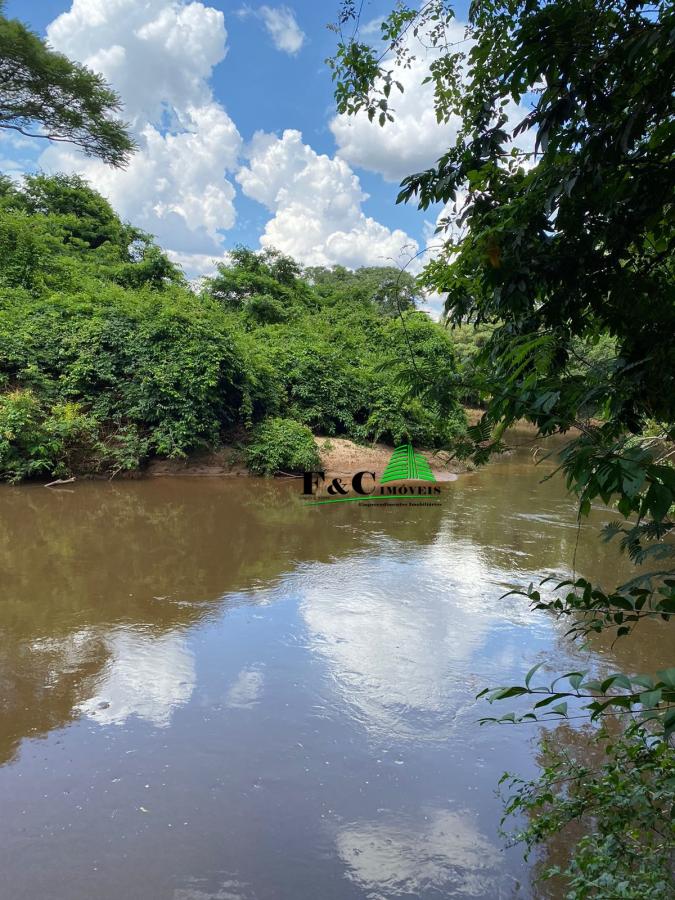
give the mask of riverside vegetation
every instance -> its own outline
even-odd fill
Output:
[[[534,608],[567,620],[570,638],[585,639],[605,629],[622,638],[649,617],[671,628],[675,605],[672,532],[675,495],[675,341],[674,257],[675,109],[670,75],[675,67],[673,3],[566,0],[494,0],[470,3],[466,25],[455,24],[452,4],[442,0],[413,5],[398,3],[382,22],[379,44],[359,36],[359,4],[344,0],[334,29],[339,39],[332,65],[338,111],[350,115],[361,113],[385,126],[396,117],[396,97],[405,87],[396,79],[423,47],[430,101],[439,124],[452,122],[456,136],[441,157],[403,180],[398,202],[416,201],[421,208],[444,203],[438,229],[444,246],[422,275],[425,285],[445,295],[448,321],[488,331],[472,366],[474,388],[489,400],[482,420],[468,431],[462,450],[480,464],[502,449],[504,429],[522,416],[543,436],[577,430],[558,459],[569,490],[578,496],[579,522],[601,501],[620,517],[604,528],[640,567],[628,583],[604,588],[589,577],[522,588]],[[508,724],[587,719],[587,740],[570,754],[551,736],[543,744],[541,776],[529,782],[507,775],[506,815],[516,814],[511,835],[530,850],[566,830],[581,836],[564,863],[543,873],[561,879],[567,898],[665,898],[673,896],[675,859],[675,667],[648,673],[571,672],[544,684],[535,665],[521,683],[483,691],[491,702],[519,698],[522,707],[496,720]],[[609,354],[578,352],[603,343]]]
[[[151,455],[178,456],[231,436],[248,441],[251,467],[261,472],[305,466],[316,453],[311,431],[435,447],[455,442],[456,451],[480,464],[504,448],[504,431],[524,417],[544,436],[576,430],[559,460],[568,488],[578,495],[580,521],[600,501],[621,516],[604,529],[641,568],[629,582],[611,588],[580,577],[549,588],[523,588],[533,607],[568,621],[570,637],[587,639],[606,629],[621,638],[649,617],[668,627],[675,612],[675,571],[672,567],[675,412],[675,306],[673,291],[675,144],[673,93],[675,11],[670,3],[563,0],[496,0],[470,4],[465,32],[458,37],[449,2],[434,0],[413,8],[399,2],[383,23],[379,45],[359,40],[359,4],[345,0],[335,29],[339,39],[333,66],[338,110],[385,123],[395,118],[396,68],[410,65],[412,36],[425,42],[436,119],[459,125],[451,147],[426,170],[404,179],[399,201],[445,205],[438,232],[446,234],[444,250],[426,268],[421,283],[447,297],[446,312],[459,341],[414,309],[415,283],[394,270],[302,269],[271,249],[259,254],[240,247],[197,292],[147,235],[122,222],[104,199],[77,177],[32,175],[21,185],[0,181],[0,475],[9,480],[74,472],[113,474],[138,467]],[[563,863],[543,876],[561,878],[568,898],[668,898],[673,890],[675,779],[675,667],[651,673],[568,673],[543,685],[534,666],[520,683],[484,692],[492,702],[514,698],[535,704],[500,717],[502,723],[588,720],[578,752],[563,752],[553,733],[542,743],[542,774],[528,783],[507,775],[506,815],[519,815],[513,837],[531,849],[570,829],[581,836]],[[135,147],[118,115],[119,99],[99,76],[55,53],[19,24],[0,17],[0,127],[71,142],[115,166],[123,166]],[[466,429],[460,399],[487,404],[482,421]],[[514,102],[528,104],[514,122]]]
[[[424,448],[445,447],[464,427],[465,417],[450,378],[432,401],[423,402],[409,390],[409,347],[418,366],[455,373],[457,365],[450,335],[415,307],[415,280],[393,268],[302,270],[293,260],[274,251],[233,250],[230,261],[195,291],[148,235],[121,221],[105,199],[78,177],[34,175],[18,186],[4,177],[0,183],[0,475],[7,480],[87,474],[111,475],[140,467],[151,456],[178,457],[229,439],[249,446],[248,457],[254,472],[300,471],[318,463],[312,432],[350,437],[358,441],[412,442]]]

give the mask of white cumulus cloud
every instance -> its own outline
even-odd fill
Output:
[[[413,821],[382,816],[377,821],[357,821],[340,828],[337,837],[338,854],[347,867],[350,880],[356,883],[367,896],[375,898],[400,895],[419,896],[431,890],[447,896],[482,897],[502,894],[497,880],[500,860],[499,850],[479,831],[469,812],[441,809],[425,810],[424,818]]]
[[[198,2],[185,3],[162,0],[73,0],[70,10],[53,21],[47,29],[48,40],[57,49],[99,71],[119,92],[140,148],[126,170],[114,170],[63,145],[48,147],[40,161],[46,171],[79,171],[108,198],[121,215],[154,234],[165,247],[189,261],[189,254],[222,253],[221,229],[229,229],[235,224],[235,189],[225,176],[236,169],[242,141],[237,128],[221,104],[215,100],[209,82],[214,67],[225,57],[227,36],[222,12]]]
[[[338,263],[350,267],[365,265],[385,265],[408,257],[417,251],[417,245],[402,229],[391,230],[364,213],[361,207],[367,196],[362,190],[358,178],[344,160],[318,154],[303,141],[300,131],[288,129],[280,136],[258,132],[254,137],[248,153],[249,164],[238,172],[237,178],[245,194],[263,204],[274,214],[267,224],[261,239],[262,246],[272,246],[308,265],[330,265]]]
[[[393,87],[389,100],[395,120],[380,127],[377,116],[371,123],[364,111],[353,116],[338,113],[329,124],[338,146],[338,154],[349,163],[380,174],[388,181],[399,182],[408,175],[431,167],[455,142],[461,123],[459,117],[451,116],[448,122],[438,123],[434,107],[434,88],[431,82],[424,84],[430,62],[440,54],[437,50],[411,35],[406,42],[406,47],[413,56],[408,67],[395,68],[394,76],[404,88],[403,94]],[[465,24],[453,22],[447,34],[449,43],[467,49],[471,44],[465,37]],[[508,105],[506,112],[514,125],[526,115],[526,110],[513,102]]]
[[[301,48],[305,39],[305,34],[300,28],[295,17],[293,10],[286,6],[274,7],[263,5],[258,12],[276,48],[291,55],[296,54]]]
[[[226,700],[226,706],[230,708],[246,709],[251,708],[259,701],[264,685],[264,676],[257,668],[244,668],[239,673],[227,693]]]
[[[428,75],[428,65],[437,54],[433,49],[426,49],[419,40],[411,37],[406,44],[414,57],[408,68],[402,67],[395,70],[395,78],[405,87],[402,94],[394,87],[390,96],[390,103],[394,112],[394,122],[381,127],[376,118],[370,123],[365,113],[349,116],[340,113],[332,119],[330,126],[339,149],[339,155],[351,164],[379,173],[389,181],[400,182],[403,177],[431,166],[454,141],[460,126],[460,118],[454,117],[447,123],[438,125],[434,108],[434,91],[432,83],[422,84],[423,79]],[[463,40],[464,26],[452,25],[449,39],[453,42]]]
[[[183,109],[211,101],[212,97],[208,81],[213,69],[226,55],[227,34],[222,12],[199,2],[184,3],[160,0],[73,0],[70,10],[57,17],[47,28],[47,38],[56,49],[102,73],[122,95],[126,116],[137,126],[148,122],[159,122],[170,108],[180,116]]]
[[[130,716],[136,716],[159,727],[168,727],[174,710],[190,701],[195,685],[195,669],[194,658],[183,637],[173,633],[155,636],[130,629],[118,629],[104,639],[111,657],[93,695],[75,707],[85,715],[92,717],[101,725],[124,724]]]
[[[273,246],[307,264],[381,265],[410,258],[419,248],[402,230],[389,228],[364,213],[362,204],[368,199],[346,158],[323,156],[304,143],[299,132],[290,130],[279,136],[257,133],[245,155],[241,134],[210,86],[213,70],[227,55],[227,34],[223,12],[196,0],[72,0],[69,10],[56,18],[46,30],[52,46],[104,75],[122,97],[125,112],[140,148],[125,170],[115,170],[65,144],[51,145],[40,156],[39,165],[46,171],[80,172],[109,199],[121,216],[157,236],[158,241],[192,278],[212,272],[213,260],[224,259],[224,232],[236,225],[234,173],[245,194],[265,205],[272,214],[260,239],[261,246]],[[266,26],[278,49],[292,54],[299,50],[305,38],[289,6],[263,6],[253,12],[247,6],[240,14],[255,14]],[[239,167],[244,154],[248,165]]]

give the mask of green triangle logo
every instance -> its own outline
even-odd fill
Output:
[[[415,452],[412,444],[406,444],[395,449],[381,479],[381,484],[399,480],[422,480],[432,482],[436,480],[427,460],[422,454]]]

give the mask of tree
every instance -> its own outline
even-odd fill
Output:
[[[372,303],[386,315],[396,315],[406,310],[414,310],[421,292],[414,277],[409,273],[392,266],[364,267],[352,271],[342,266],[333,266],[332,268],[320,267],[307,268],[306,273],[321,296],[332,300],[349,298],[365,304]]]
[[[293,259],[272,248],[257,252],[243,246],[236,246],[229,254],[230,262],[217,264],[217,275],[205,280],[205,290],[214,298],[230,309],[246,309],[255,321],[272,322],[285,320],[294,307],[303,306],[310,301],[311,295],[306,283],[301,277],[301,268]]]
[[[23,287],[36,292],[47,285],[62,287],[72,276],[77,282],[79,274],[87,272],[94,277],[104,277],[126,287],[139,288],[150,285],[159,290],[170,284],[184,284],[183,274],[154,243],[150,235],[122,221],[107,201],[78,175],[39,175],[27,175],[20,184],[0,176],[0,285]]]
[[[480,463],[504,447],[503,431],[519,418],[528,418],[544,435],[578,429],[560,458],[569,487],[579,495],[581,517],[597,498],[617,509],[623,520],[606,528],[606,536],[618,535],[635,561],[658,560],[657,569],[606,593],[584,579],[560,585],[550,601],[533,588],[526,592],[534,607],[571,618],[573,634],[613,627],[621,637],[647,616],[670,620],[675,612],[675,573],[667,564],[675,489],[675,471],[671,463],[675,425],[675,296],[673,285],[675,138],[672,73],[675,68],[675,9],[671,3],[636,0],[487,0],[470,4],[464,39],[457,42],[452,9],[445,0],[432,0],[415,9],[400,3],[381,25],[382,44],[375,48],[359,39],[356,3],[345,2],[335,29],[340,38],[332,64],[339,112],[366,115],[384,126],[395,116],[396,69],[409,63],[418,37],[430,49],[427,79],[432,85],[438,122],[461,121],[456,140],[428,169],[405,178],[398,201],[445,205],[439,231],[446,234],[444,250],[424,269],[423,284],[446,295],[447,322],[493,328],[465,376],[487,403],[486,413],[460,449]],[[653,676],[621,677],[599,684],[570,672],[569,687],[534,688],[530,683],[496,689],[490,700],[541,693],[553,714],[566,718],[568,696],[597,722],[617,707],[632,713],[622,741],[607,751],[607,769],[597,774],[598,793],[612,783],[617,807],[631,804],[630,785],[619,776],[627,754],[648,795],[651,774],[664,765],[673,777],[674,760],[667,747],[675,728],[675,669]],[[646,828],[660,834],[664,808],[675,799],[671,783],[644,821],[637,816],[631,842],[620,843],[627,825],[614,816],[597,840],[590,835],[567,873],[573,896],[645,896],[644,867],[640,855]],[[571,821],[594,815],[592,791],[574,793],[575,773],[557,769],[555,778],[518,788],[511,807],[536,812],[539,817],[524,839],[536,843]],[[672,833],[657,845],[658,870],[649,897],[670,896]],[[610,866],[612,853],[623,853],[620,871],[597,883],[591,879]],[[604,352],[585,353],[599,344]]]
[[[123,167],[136,147],[125,123],[116,118],[121,106],[120,98],[107,84],[102,76],[54,51],[40,38],[17,20],[10,20],[2,15],[5,2],[0,2],[0,128],[15,130],[22,134],[52,141],[73,143],[90,156],[96,156],[114,167]]]
[[[57,216],[68,223],[68,231],[71,238],[85,243],[88,247],[95,249],[107,241],[125,250],[135,235],[134,230],[123,224],[106,199],[95,190],[80,176],[60,174],[52,175],[37,174],[25,176],[23,189],[19,195],[22,207],[31,215]]]

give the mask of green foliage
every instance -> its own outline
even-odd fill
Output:
[[[575,638],[611,628],[616,630],[618,638],[627,635],[637,623],[646,618],[659,619],[668,622],[675,613],[675,579],[667,578],[656,589],[647,578],[648,587],[642,586],[642,579],[636,578],[634,582],[608,594],[596,587],[583,577],[575,580],[564,580],[557,583],[550,598],[542,598],[541,592],[532,586],[523,591],[517,590],[508,593],[526,596],[530,600],[532,609],[549,611],[559,618],[571,619],[571,624],[567,634]],[[541,586],[554,580],[549,576],[541,580]],[[562,595],[562,588],[572,588]]]
[[[6,183],[0,187],[0,286],[25,288],[37,296],[48,289],[77,291],[84,276],[113,281],[123,286],[139,288],[145,285],[161,288],[169,284],[184,284],[183,275],[153,243],[149,235],[122,222],[107,202],[79,176],[58,175],[52,176],[26,176],[21,188]]]
[[[425,285],[446,294],[448,316],[454,324],[492,325],[493,333],[480,358],[483,390],[492,396],[487,418],[491,425],[527,417],[547,433],[566,429],[598,411],[611,426],[609,439],[626,430],[639,434],[648,418],[672,423],[675,397],[673,341],[663,339],[675,331],[673,292],[673,98],[668,76],[675,60],[671,36],[675,20],[672,4],[555,2],[535,6],[522,0],[475,4],[470,8],[467,45],[447,49],[453,12],[444,0],[432,0],[418,10],[399,5],[383,23],[382,35],[391,52],[383,63],[381,50],[359,42],[357,26],[353,39],[340,42],[333,64],[338,108],[344,112],[375,109],[388,114],[391,71],[411,59],[406,35],[420,32],[437,50],[427,79],[433,83],[439,121],[456,115],[462,123],[456,143],[429,169],[405,179],[399,200],[416,199],[423,209],[436,202],[456,204],[447,222],[464,224],[465,237],[447,240],[446,252],[426,268]],[[506,104],[526,97],[532,108],[519,124],[507,118]],[[611,340],[614,359],[593,359],[578,350]],[[346,3],[338,27],[356,17],[354,5]],[[537,153],[517,149],[524,141],[535,145]]]
[[[138,466],[149,454],[180,455],[202,442],[217,441],[222,430],[237,420],[247,378],[237,334],[218,304],[205,297],[198,300],[185,288],[183,277],[146,235],[122,223],[106,201],[76,176],[31,176],[22,188],[0,184],[0,385],[3,414],[2,477],[14,480],[24,477],[100,472],[110,474]]]
[[[315,470],[320,464],[320,458],[312,432],[305,426],[291,419],[277,418],[265,419],[254,429],[251,442],[248,446],[246,456],[249,469],[259,475],[292,474]]]
[[[82,413],[78,405],[70,402],[56,404],[49,410],[45,409],[32,391],[27,389],[0,394],[0,476],[10,481],[18,481],[29,476],[49,474],[56,476],[70,474],[74,466],[83,471],[94,454],[99,450],[98,444],[97,425],[94,419]]]
[[[451,327],[450,333],[457,360],[460,377],[459,391],[462,402],[468,405],[481,406],[486,402],[488,396],[482,389],[476,367],[480,365],[480,356],[490,339],[495,327],[491,325],[458,324]]]
[[[280,406],[287,409],[291,416],[317,432],[329,435],[354,435],[359,424],[365,417],[370,401],[367,396],[367,382],[363,372],[359,371],[356,359],[350,360],[341,347],[330,340],[330,332],[315,329],[323,323],[312,317],[304,329],[299,322],[293,328],[278,329],[268,334],[259,334],[259,340],[264,342],[271,361],[280,379]]]
[[[438,448],[446,447],[459,435],[465,432],[466,418],[458,399],[458,375],[454,346],[450,336],[441,328],[430,327],[427,317],[420,313],[411,313],[386,323],[376,371],[388,376],[377,396],[377,401],[366,427],[368,433],[393,443],[410,442],[423,446]]]
[[[267,250],[259,254],[237,247],[229,264],[221,264],[218,275],[207,281],[205,292],[237,315],[252,339],[246,343],[257,358],[257,371],[268,373],[250,398],[250,419],[282,413],[308,426],[316,433],[347,436],[360,441],[384,440],[395,443],[409,440],[422,447],[443,447],[464,428],[465,420],[456,396],[455,367],[451,338],[424,314],[414,312],[415,280],[391,267],[360,269],[353,273],[341,267],[308,269],[304,274],[287,258]],[[410,369],[427,374],[424,386],[414,384]],[[441,387],[439,373],[448,373]]]
[[[4,3],[0,5],[0,128],[11,129],[26,135],[56,141],[73,143],[89,155],[96,156],[113,166],[124,166],[135,148],[126,126],[117,117],[121,104],[119,96],[108,86],[102,76],[50,49],[44,41],[17,20],[9,20],[2,15]]]
[[[444,354],[442,365],[452,373],[453,367],[451,346],[444,333],[423,314],[415,313],[406,317],[405,324],[399,319],[384,320],[375,312],[365,317],[342,307],[343,319],[336,321],[335,310],[315,314],[304,321],[296,321],[291,329],[277,329],[275,333],[260,337],[269,341],[271,358],[283,383],[284,403],[293,416],[319,433],[348,436],[363,441],[383,440],[394,444],[409,440],[422,447],[444,447],[464,425],[463,413],[455,397],[454,383],[448,382],[444,396],[422,396],[408,381],[413,358],[418,368],[432,367],[441,346]]]
[[[446,319],[460,331],[475,325],[475,348],[460,349],[462,396],[486,403],[485,415],[457,443],[457,452],[482,463],[505,448],[504,429],[524,417],[544,436],[577,429],[559,459],[569,489],[579,496],[579,517],[588,515],[595,500],[617,509],[623,520],[606,527],[636,563],[657,559],[660,566],[607,593],[583,579],[543,600],[532,587],[526,592],[534,606],[571,619],[571,635],[613,627],[621,637],[647,616],[671,621],[675,572],[663,563],[671,555],[675,488],[672,460],[675,435],[675,341],[674,247],[675,105],[671,75],[675,62],[673,3],[499,0],[470,4],[464,43],[449,33],[454,13],[446,0],[432,0],[416,8],[399,3],[381,25],[384,48],[360,40],[358,5],[346,0],[335,29],[340,39],[332,64],[339,112],[364,113],[384,125],[395,115],[390,99],[397,67],[411,65],[411,33],[433,48],[425,81],[432,84],[437,121],[459,123],[456,140],[428,169],[405,178],[398,201],[416,200],[421,209],[447,203],[449,212],[438,231],[446,235],[444,251],[426,266],[421,283],[446,296]],[[674,714],[671,675],[646,689],[654,716],[624,728],[624,739],[606,752],[605,768],[580,780],[573,765],[561,760],[524,791],[517,791],[513,806],[532,814],[532,824],[521,838],[531,845],[549,838],[564,821],[579,823],[587,831],[565,873],[569,896],[670,897],[673,836],[662,820],[675,801],[675,768],[670,740]],[[618,675],[629,694],[607,700],[591,699],[584,715],[634,713],[636,676]],[[568,693],[551,687],[537,707],[556,701],[550,712],[567,717]],[[528,683],[497,689],[491,700],[531,695]],[[514,101],[523,107],[521,122],[513,119]],[[573,699],[584,675],[574,673]],[[548,807],[540,828],[540,799]],[[501,721],[522,721],[510,712]],[[574,785],[572,802],[564,785]],[[654,772],[665,776],[657,787]],[[623,777],[624,765],[635,777]]]
[[[151,455],[179,456],[203,444],[213,445],[266,419],[282,415],[320,433],[345,435],[360,440],[411,438],[420,446],[443,447],[463,422],[450,375],[438,395],[424,399],[409,388],[401,358],[413,353],[415,366],[453,368],[451,345],[444,331],[423,314],[407,311],[404,319],[389,316],[383,296],[391,297],[392,272],[388,269],[351,273],[323,271],[310,281],[294,261],[270,249],[260,253],[238,247],[198,296],[189,290],[184,277],[147,235],[122,222],[105,200],[77,176],[38,176],[27,177],[21,187],[0,178],[0,388],[8,424],[0,474],[7,479],[80,473],[114,473],[139,466]]]
[[[508,774],[504,776],[506,817],[525,813],[530,821],[527,827],[512,834],[511,838],[524,843],[528,849],[566,834],[583,817],[588,827],[580,840],[570,833],[570,843],[574,850],[563,864],[545,868],[546,878],[564,876],[569,900],[585,900],[590,897],[622,898],[626,900],[665,900],[673,896],[673,851],[675,836],[672,818],[673,776],[675,769],[675,750],[663,741],[655,744],[644,727],[635,726],[619,739],[609,729],[588,736],[588,741],[574,755],[564,751],[555,731],[543,741],[541,777],[529,782]]]
[[[25,176],[23,191],[14,194],[15,203],[31,215],[53,216],[58,217],[64,228],[64,239],[72,245],[86,249],[95,249],[107,242],[124,251],[135,235],[128,226],[124,226],[107,201],[87,184],[80,176],[59,174],[48,176],[39,174]]]
[[[47,419],[61,403],[74,402],[86,409],[89,421],[96,423],[100,454],[96,465],[83,465],[83,460],[41,451],[37,437],[28,441],[28,429],[13,452],[27,456],[25,469],[4,470],[8,476],[60,473],[71,459],[73,471],[117,470],[116,447],[128,457],[122,468],[137,466],[148,453],[177,456],[204,442],[217,443],[222,429],[236,421],[244,380],[243,361],[234,335],[218,310],[204,302],[196,306],[189,296],[124,292],[114,286],[91,286],[75,297],[52,294],[47,300],[16,296],[0,298],[0,341],[5,351],[0,372],[6,387],[23,386],[39,393],[41,406]],[[36,436],[45,433],[40,418]]]
[[[302,305],[312,300],[307,286],[300,276],[300,267],[290,258],[270,249],[257,253],[245,247],[239,246],[230,252],[230,264],[221,263],[217,266],[218,274],[205,280],[206,291],[228,309],[241,309],[250,306],[264,308],[266,302],[268,309],[278,310],[282,318],[296,305]],[[277,321],[277,313],[270,319],[263,315],[260,321]],[[253,313],[253,319],[259,318]]]
[[[511,834],[510,839],[524,843],[528,851],[539,844],[554,841],[571,829],[566,864],[544,868],[544,878],[563,877],[570,900],[599,896],[635,899],[672,897],[675,886],[675,827],[672,816],[675,800],[675,750],[671,742],[675,731],[675,668],[659,671],[655,676],[615,673],[599,680],[586,671],[569,672],[547,684],[532,682],[542,663],[529,670],[522,684],[484,690],[480,695],[492,702],[516,698],[536,700],[532,710],[519,715],[512,711],[498,718],[485,717],[480,721],[515,725],[523,722],[586,719],[602,727],[582,733],[587,737],[579,754],[569,755],[555,731],[543,737],[541,745],[541,773],[529,782],[507,772],[499,782],[507,785],[504,820],[526,813],[528,824]],[[624,633],[642,617],[659,615],[665,601],[674,610],[672,581],[669,600],[658,599],[656,606],[645,606],[651,598],[639,591],[628,597],[600,598],[588,582],[581,580],[585,603],[572,608],[590,609],[593,615],[586,630],[595,630],[598,624],[610,625]],[[537,608],[542,608],[535,591],[529,591]],[[556,611],[567,614],[572,610],[562,603]],[[616,620],[610,620],[607,607],[614,607]],[[581,631],[581,625],[575,621],[572,631]],[[579,841],[577,829],[580,824],[584,833]]]
[[[558,717],[567,718],[569,703],[574,703],[576,709],[591,721],[601,719],[606,712],[627,711],[633,716],[633,723],[642,726],[649,722],[651,737],[660,736],[666,744],[675,730],[675,668],[659,671],[655,677],[648,675],[629,676],[618,672],[600,681],[589,677],[586,671],[572,672],[558,677],[549,685],[532,685],[532,678],[541,667],[539,663],[526,674],[523,684],[483,690],[478,696],[486,696],[490,703],[515,697],[542,697],[534,704],[533,711],[517,716],[510,712],[499,718],[485,717],[480,722],[516,723]],[[560,686],[566,680],[570,686]]]
[[[318,294],[326,303],[357,302],[364,307],[373,306],[386,315],[394,316],[403,312],[414,310],[421,295],[421,291],[416,279],[407,272],[393,267],[363,267],[354,271],[349,270],[342,266],[334,266],[330,269],[323,267],[312,267],[307,269],[305,273]]]
[[[17,480],[51,465],[50,450],[46,432],[43,426],[43,415],[39,404],[31,391],[14,391],[0,396],[0,470],[4,476],[10,480]]]
[[[75,403],[87,411],[88,420],[97,424],[98,438],[111,448],[120,443],[128,454],[130,434],[143,435],[137,443],[138,451],[175,457],[203,442],[216,442],[223,426],[236,420],[243,370],[235,338],[215,306],[194,303],[188,294],[174,293],[129,292],[112,285],[85,285],[76,296],[53,294],[47,299],[22,297],[14,292],[0,298],[0,342],[4,349],[0,375],[8,387],[28,387],[37,394],[47,416],[61,403]],[[52,453],[41,454],[33,443],[20,445],[29,458],[25,475],[43,469],[48,473],[63,469],[70,457],[60,459],[56,469]],[[114,454],[104,453],[100,463],[115,462]]]

